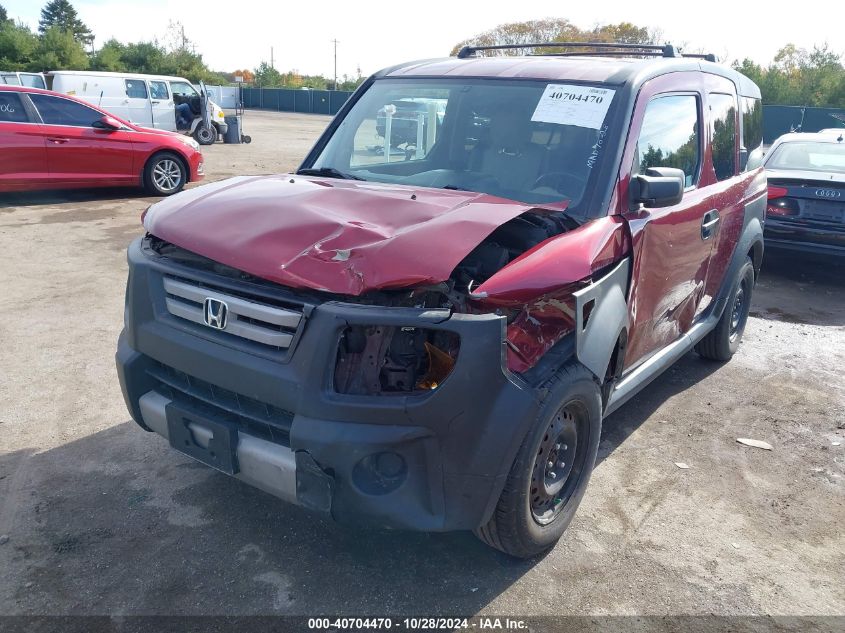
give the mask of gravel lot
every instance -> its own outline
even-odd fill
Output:
[[[514,561],[483,546],[471,535],[356,531],[340,527],[215,472],[173,452],[161,438],[144,433],[128,418],[116,379],[113,355],[122,320],[126,245],[141,232],[139,214],[153,199],[122,191],[14,195],[0,198],[0,248],[2,267],[0,317],[0,613],[5,614],[490,614],[670,615],[699,614],[845,615],[845,446],[845,288],[843,267],[767,256],[744,343],[728,365],[708,363],[690,354],[606,422],[598,465],[581,509],[560,546],[538,561]],[[317,116],[248,112],[244,124],[253,144],[205,148],[207,179],[293,169],[329,119]],[[758,438],[774,445],[772,452],[741,446],[736,437]]]

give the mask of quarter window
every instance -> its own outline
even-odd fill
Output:
[[[143,80],[131,79],[125,80],[126,90],[126,95],[130,98],[134,98],[147,99],[147,90],[145,82]]]
[[[711,136],[711,142],[713,166],[717,180],[721,181],[733,177],[736,170],[736,105],[734,96],[725,94],[710,94],[708,98],[710,106],[712,123]]]
[[[158,81],[150,81],[150,94],[152,99],[163,100],[168,100],[168,91],[166,82]]]
[[[50,125],[60,125],[80,127],[92,127],[93,123],[104,117],[101,113],[91,108],[72,100],[43,94],[30,94],[30,98],[38,110],[44,123]]]
[[[648,104],[644,116],[635,158],[634,173],[644,173],[651,167],[671,167],[683,170],[686,176],[685,183],[688,188],[696,183],[700,161],[700,124],[697,98],[692,95],[670,95],[656,98]]]
[[[744,171],[754,169],[762,165],[763,153],[763,114],[761,100],[748,97],[741,97],[742,113],[742,138],[743,148],[747,151],[748,157]]]
[[[28,122],[28,117],[23,105],[22,101],[19,95],[13,92],[0,92],[0,122],[10,122],[21,123]]]

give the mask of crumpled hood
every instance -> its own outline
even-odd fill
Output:
[[[447,280],[457,264],[497,227],[534,207],[474,192],[430,189],[357,181],[287,175],[237,177],[190,190],[155,204],[144,217],[145,229],[155,236],[200,255],[251,274],[290,287],[312,289],[357,296],[371,290],[431,284]]]

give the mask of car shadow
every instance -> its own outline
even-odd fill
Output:
[[[147,199],[152,202],[160,198],[153,197],[140,188],[133,188],[116,187],[114,188],[72,189],[64,190],[45,190],[18,192],[9,192],[0,194],[0,207],[19,207],[60,204],[71,202],[79,203],[104,201],[116,199],[140,200]]]
[[[4,496],[4,513],[15,517],[11,525],[0,526],[11,537],[0,558],[15,586],[12,612],[60,613],[68,609],[68,595],[76,613],[107,612],[158,614],[359,614],[364,613],[448,615],[476,613],[532,569],[543,557],[519,561],[487,547],[468,532],[440,534],[350,528],[284,502],[177,454],[160,438],[143,432],[132,422],[127,422],[43,452],[21,451],[0,456],[0,496]],[[686,389],[720,367],[689,354],[606,421],[598,461],[604,460],[669,397]]]
[[[603,421],[602,438],[597,459],[597,465],[609,456],[663,404],[670,398],[689,389],[722,367],[722,363],[702,359],[693,352],[689,352],[666,370],[621,407]]]
[[[845,261],[829,258],[777,251],[768,251],[765,257],[759,280],[754,291],[751,315],[760,318],[804,325],[837,326],[845,325]]]
[[[279,500],[173,452],[163,439],[145,433],[131,421],[46,451],[20,451],[0,456],[0,497],[4,498],[2,514],[15,518],[1,527],[10,538],[0,551],[5,580],[0,580],[0,596],[11,583],[11,603],[3,607],[6,613],[20,613],[227,614],[463,614],[476,613],[533,567],[536,561],[519,561],[488,548],[469,533],[430,534],[350,528]]]

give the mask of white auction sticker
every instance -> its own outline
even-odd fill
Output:
[[[611,89],[561,84],[548,84],[532,116],[531,121],[578,126],[593,129],[600,129],[616,90]]]

